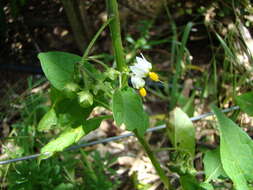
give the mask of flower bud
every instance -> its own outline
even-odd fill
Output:
[[[86,90],[87,91],[82,91],[78,93],[78,99],[80,106],[85,108],[90,107],[93,103],[93,96],[90,92]]]
[[[67,83],[64,87],[63,91],[65,95],[69,98],[74,98],[76,96],[76,92],[77,92],[79,88],[78,84],[77,84],[73,82],[68,82],[70,83]]]
[[[112,80],[115,80],[119,74],[119,72],[112,68],[108,68],[106,72],[106,74],[108,77],[109,78]]]

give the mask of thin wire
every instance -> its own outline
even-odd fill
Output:
[[[107,143],[113,141],[132,136],[134,136],[134,134],[132,133],[127,133],[127,134],[111,137],[94,141],[82,144],[72,146],[64,150],[65,151],[70,151],[85,147],[99,144],[103,143]],[[1,161],[0,160],[0,165],[2,165],[25,160],[34,159],[42,155],[46,155],[50,153],[44,153],[42,154],[36,154],[22,157],[18,158]],[[207,112],[209,113],[202,114],[198,116],[192,117],[189,119],[192,121],[196,121],[213,115],[215,114],[211,112]],[[164,125],[159,125],[159,126],[147,129],[146,133],[147,132],[151,132],[159,130],[166,128],[166,127],[165,123]],[[224,113],[236,110],[240,109],[239,108],[239,106],[232,106],[234,107],[227,108],[222,110]]]

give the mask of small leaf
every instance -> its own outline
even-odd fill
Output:
[[[198,182],[195,177],[189,174],[184,175],[180,176],[180,182],[182,186],[182,189],[185,190],[205,190],[205,188],[201,187],[199,183]]]
[[[85,134],[87,134],[92,131],[98,128],[103,120],[108,119],[113,117],[109,115],[105,116],[102,116],[93,118],[85,121],[83,125],[83,129],[85,132]]]
[[[209,181],[217,179],[220,176],[226,177],[227,176],[222,166],[221,160],[220,157],[220,150],[218,147],[217,149],[208,151],[205,154],[203,162],[204,162],[204,166],[206,178],[205,180],[208,184]]]
[[[75,189],[75,186],[73,184],[69,183],[62,183],[58,185],[53,189],[58,190],[71,190]]]
[[[48,153],[47,155],[43,155],[39,157],[39,160],[46,159],[52,156],[54,153],[59,152],[63,150],[74,143],[78,142],[80,139],[85,133],[82,127],[83,126],[80,126],[76,128],[70,128],[68,129],[55,139],[51,141],[41,149],[41,152],[42,154],[47,152]]]
[[[253,92],[248,92],[236,97],[235,99],[240,108],[249,115],[252,116],[253,116]]]
[[[45,131],[49,130],[52,126],[57,124],[57,117],[54,109],[52,107],[43,117],[40,121],[38,125],[38,131]]]
[[[118,126],[124,123],[127,129],[127,130],[132,131],[137,130],[137,131],[140,135],[144,135],[145,132],[149,124],[148,117],[148,115],[144,112],[143,107],[142,101],[140,97],[134,90],[134,89],[128,87],[123,89],[122,89],[115,91],[115,92],[113,96],[112,106],[113,116],[115,121]]]
[[[221,44],[224,49],[225,52],[229,59],[230,58],[232,60],[236,60],[237,57],[235,55],[231,50],[231,48],[229,48],[228,44],[223,40],[221,36],[216,33],[216,35]]]
[[[201,187],[205,190],[214,190],[213,186],[212,185],[208,183],[202,182],[201,184],[200,182],[200,187]]]
[[[186,97],[182,94],[180,94],[178,98],[178,104],[182,109],[189,117],[193,117],[194,113],[194,100],[195,94],[194,94],[190,97]]]
[[[253,181],[253,159],[252,161],[253,155],[253,142],[249,136],[238,126],[234,122],[228,118],[216,107],[212,105],[212,109],[216,116],[218,120],[218,125],[220,133],[221,142],[220,143],[220,151],[221,161],[224,169],[227,175],[231,178],[234,183],[237,190],[248,190],[249,188],[247,184],[247,180]]]
[[[195,128],[189,117],[179,108],[175,108],[170,114],[169,126],[168,130],[170,130],[168,134],[172,142],[172,143],[176,149],[182,150],[190,154],[192,158],[194,157],[195,153]]]
[[[74,70],[74,65],[81,60],[81,57],[77,55],[69,53],[61,52],[46,52],[44,53],[39,53],[38,57],[41,63],[43,71],[48,79],[54,87],[58,89],[58,90],[62,90],[67,83],[73,82]]]

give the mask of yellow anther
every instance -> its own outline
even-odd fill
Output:
[[[142,97],[145,97],[147,94],[146,89],[142,87],[142,88],[139,89],[139,92]]]
[[[149,76],[151,80],[152,79],[154,81],[159,81],[159,76],[154,72],[149,72]]]

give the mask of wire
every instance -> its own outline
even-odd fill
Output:
[[[64,150],[65,151],[70,151],[85,147],[99,144],[106,143],[128,137],[133,136],[135,135],[132,133],[127,133],[127,134],[111,137],[98,140],[82,144],[72,146]],[[42,155],[46,155],[50,153],[45,153],[43,154],[36,154],[22,157],[18,158],[1,161],[0,160],[0,165],[2,165],[25,160],[34,159]],[[192,117],[189,119],[192,121],[196,121],[213,115],[215,114],[211,112],[207,112],[209,113],[202,114],[198,116]],[[151,132],[159,130],[166,128],[166,124],[162,125],[147,129],[146,133],[147,132]],[[227,108],[222,110],[224,113],[236,110],[240,109],[239,108],[239,106],[232,106],[234,107]]]

